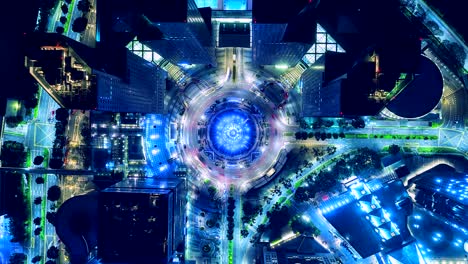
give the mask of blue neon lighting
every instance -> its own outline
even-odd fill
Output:
[[[222,154],[230,157],[234,157],[246,153],[253,148],[257,137],[256,127],[254,121],[249,115],[242,111],[238,110],[227,110],[215,116],[212,122],[209,136],[214,148]]]

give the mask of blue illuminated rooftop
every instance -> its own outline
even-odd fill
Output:
[[[412,239],[406,224],[406,217],[411,214],[411,205],[402,207],[402,201],[409,199],[404,187],[400,181],[391,181],[377,188],[373,188],[373,183],[367,183],[359,182],[350,187],[351,191],[339,196],[344,198],[345,202],[338,202],[337,206],[329,205],[325,208],[321,207],[321,211],[324,216],[336,229],[356,250],[363,258],[367,257],[381,251],[388,252],[399,248],[406,243],[410,242]]]

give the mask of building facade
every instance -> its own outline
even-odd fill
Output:
[[[157,1],[145,7],[144,14],[155,27],[161,32],[163,37],[159,38],[150,38],[140,37],[140,41],[169,61],[175,64],[210,64],[215,65],[216,61],[214,57],[214,41],[212,37],[211,26],[211,10],[203,10],[204,17],[193,0],[178,0],[174,1]]]
[[[252,12],[252,60],[254,65],[273,65],[280,64],[293,66],[297,64],[315,42],[316,25],[315,21],[314,8],[308,1],[300,0],[289,1],[286,6],[283,1],[272,1],[259,0],[253,1]]]

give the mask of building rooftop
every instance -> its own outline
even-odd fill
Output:
[[[177,179],[136,179],[126,179],[108,188],[101,192],[99,200],[100,215],[99,220],[99,255],[105,261],[121,263],[166,263],[174,249],[174,239],[179,243],[179,237],[175,238],[174,232],[179,233],[183,231],[175,229],[181,227],[175,223],[183,222],[183,218],[178,219],[179,211],[184,209],[175,196],[181,195],[174,190],[182,181]]]
[[[443,80],[442,75],[436,64],[426,57],[422,55],[419,58],[419,63],[412,81],[397,95],[386,106],[390,111],[398,116],[405,118],[417,118],[423,116],[433,110],[437,105],[442,97],[443,85]]]
[[[282,24],[290,22],[292,18],[299,14],[309,3],[309,0],[292,0],[287,2],[287,4],[281,0],[256,0],[252,2],[252,16],[254,23],[277,24]]]
[[[340,206],[333,210],[324,213],[325,217],[364,259],[365,258],[381,251],[387,252],[396,249],[400,248],[405,244],[413,240],[406,226],[406,218],[411,212],[411,206],[402,206],[404,201],[408,199],[406,191],[401,182],[397,180],[389,182],[380,188],[373,190],[364,183],[358,183],[350,187],[351,193],[357,200],[353,202]]]

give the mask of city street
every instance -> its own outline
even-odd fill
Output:
[[[31,160],[38,156],[44,156],[45,160],[40,166],[31,164],[32,168],[40,168],[47,164],[55,135],[55,117],[53,113],[59,106],[46,92],[42,91],[39,94],[37,110],[37,117],[30,120],[27,124],[22,126],[18,129],[13,130],[7,129],[5,135],[4,140],[15,140],[24,144],[29,153]],[[30,239],[31,243],[28,250],[29,260],[36,256],[41,256],[45,257],[47,249],[56,239],[55,228],[45,220],[45,214],[53,203],[47,200],[47,191],[49,187],[58,183],[57,176],[51,174],[47,175],[41,174],[31,174],[30,183],[30,199],[31,217],[30,222],[32,226],[31,230]],[[41,235],[35,237],[34,232],[36,227],[33,223],[33,219],[41,216],[44,227]],[[39,177],[46,179],[45,184],[38,184],[34,181]],[[37,197],[41,197],[43,202],[39,205],[35,205],[33,200]]]

